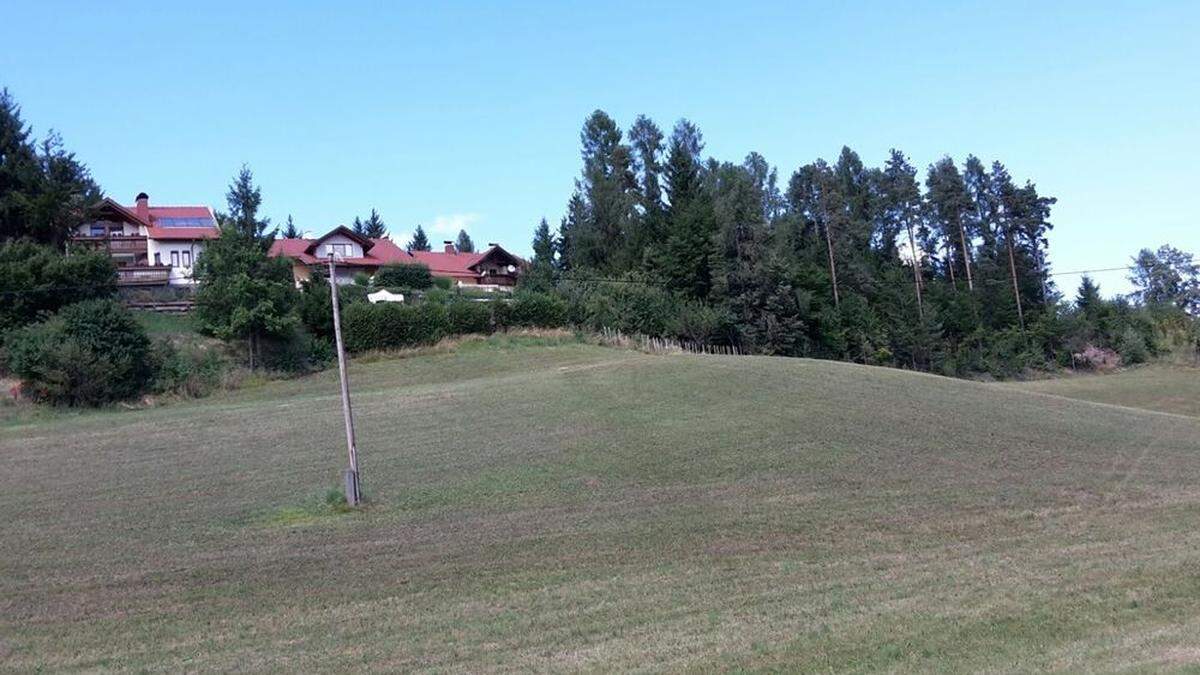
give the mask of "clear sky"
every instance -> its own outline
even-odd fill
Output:
[[[125,203],[144,190],[154,203],[206,203],[223,209],[226,184],[244,161],[263,187],[265,212],[280,226],[289,213],[303,230],[321,231],[377,208],[398,240],[422,223],[436,243],[464,225],[478,244],[494,241],[527,253],[532,229],[543,215],[557,225],[579,169],[578,131],[593,109],[604,108],[625,127],[642,112],[667,129],[682,115],[701,126],[710,156],[737,161],[754,149],[778,167],[782,179],[817,156],[833,160],[844,143],[876,166],[897,146],[922,168],[943,155],[1003,160],[1017,181],[1030,180],[1059,201],[1052,218],[1051,261],[1057,271],[1125,264],[1136,249],[1168,242],[1200,255],[1200,221],[1195,212],[1200,173],[1200,2],[815,3],[699,2],[496,3],[68,3],[0,1],[0,86],[8,86],[39,134],[52,126],[91,168],[106,192]],[[1123,273],[1097,275],[1104,291],[1125,290]],[[1077,280],[1059,278],[1070,291]]]

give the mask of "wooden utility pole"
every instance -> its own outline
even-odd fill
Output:
[[[349,461],[350,467],[344,471],[345,496],[349,506],[357,506],[361,501],[360,484],[356,446],[345,356],[340,319],[338,288],[334,258],[331,253],[329,260],[329,281],[331,289],[334,328],[339,371],[341,395]]]

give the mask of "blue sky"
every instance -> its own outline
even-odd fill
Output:
[[[421,222],[437,241],[465,226],[478,244],[494,240],[526,253],[532,229],[543,215],[557,224],[579,168],[578,131],[588,113],[602,107],[625,126],[643,112],[667,128],[686,115],[705,132],[707,154],[733,161],[756,149],[787,177],[797,166],[851,145],[869,164],[882,164],[890,147],[899,147],[921,168],[944,155],[1002,160],[1017,180],[1029,179],[1056,198],[1050,260],[1059,271],[1124,264],[1138,248],[1169,242],[1200,255],[1200,224],[1193,201],[1200,180],[1200,3],[827,3],[306,3],[6,3],[0,14],[0,85],[9,87],[38,133],[53,126],[89,165],[107,192],[126,203],[144,189],[155,203],[207,203],[222,209],[227,182],[243,162],[250,164],[264,192],[264,211],[280,225],[290,212],[303,230],[323,230],[377,208],[399,239]],[[1104,291],[1126,290],[1122,273],[1097,275]]]

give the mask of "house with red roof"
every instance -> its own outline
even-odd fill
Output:
[[[489,290],[512,290],[525,264],[523,260],[493,243],[485,251],[474,253],[459,252],[451,241],[445,242],[442,252],[406,251],[387,238],[367,238],[344,226],[339,226],[322,236],[314,238],[277,239],[271,245],[269,256],[291,258],[294,279],[298,285],[311,278],[314,269],[326,270],[330,256],[334,259],[337,283],[351,283],[360,272],[372,276],[381,266],[396,264],[419,264],[427,266],[433,276],[448,278],[457,286],[469,286]]]
[[[69,246],[105,251],[117,264],[119,285],[162,285],[187,286],[195,283],[193,268],[203,251],[206,240],[217,238],[219,231],[213,210],[207,206],[150,206],[148,195],[144,192],[137,195],[134,206],[124,206],[107,197],[89,210],[87,221],[77,227],[75,234],[69,240]]]

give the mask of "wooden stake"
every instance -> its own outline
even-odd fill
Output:
[[[340,320],[340,312],[334,259],[332,254],[329,258],[329,267],[334,329],[339,370],[341,397],[350,467],[344,473],[347,504],[357,506],[361,501],[361,494],[357,454],[345,356]]]

